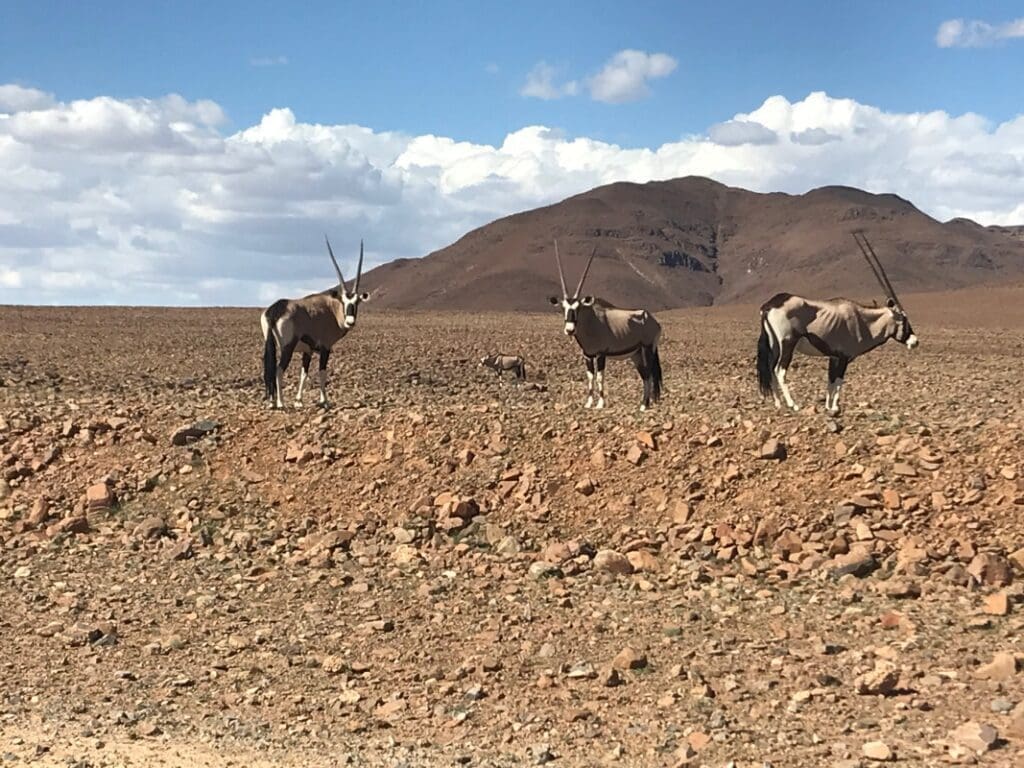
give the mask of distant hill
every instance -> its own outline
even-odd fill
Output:
[[[571,291],[593,246],[598,252],[584,291],[623,306],[643,306],[654,309],[736,302],[760,302],[781,290],[815,296],[878,296],[879,290],[849,232],[864,228],[898,291],[942,290],[1024,278],[1024,227],[985,227],[963,218],[941,223],[898,196],[836,186],[817,189],[801,195],[755,193],[694,176],[661,182],[611,184],[568,198],[563,202],[499,219],[420,259],[399,260],[378,267],[363,277],[367,286],[378,287],[377,302],[384,307],[447,310],[543,310],[548,296],[559,292],[552,242],[557,237]]]

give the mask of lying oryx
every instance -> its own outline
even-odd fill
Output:
[[[319,371],[320,405],[325,408],[328,404],[326,397],[327,363],[332,347],[355,326],[359,304],[370,299],[367,293],[358,293],[363,261],[363,245],[361,241],[359,260],[353,290],[349,292],[329,242],[325,236],[328,251],[338,277],[338,287],[297,299],[280,299],[261,314],[261,326],[265,340],[264,357],[264,379],[267,397],[272,407],[283,408],[282,392],[283,376],[296,349],[302,354],[302,367],[295,403],[301,404],[302,394],[313,352],[319,353]],[[276,358],[280,348],[280,361]]]
[[[526,380],[526,371],[524,357],[518,356],[504,355],[497,353],[480,358],[480,366],[490,368],[494,371],[499,378],[504,371],[513,371],[517,379],[522,380]]]
[[[605,407],[604,370],[607,358],[631,358],[643,381],[643,395],[641,410],[646,410],[652,402],[661,399],[662,373],[658,350],[661,328],[654,315],[643,309],[620,309],[603,300],[590,296],[581,297],[580,293],[596,252],[596,246],[591,254],[574,293],[570,296],[566,287],[563,269],[555,240],[555,254],[563,297],[551,297],[550,302],[556,306],[561,305],[564,312],[564,333],[575,338],[581,349],[587,366],[588,396],[585,407],[589,408],[595,406],[601,408]]]
[[[784,293],[777,294],[762,306],[760,312],[762,330],[758,343],[757,366],[759,387],[763,397],[772,394],[776,407],[781,407],[780,394],[788,407],[796,411],[800,408],[792,399],[785,379],[794,350],[813,356],[829,357],[828,384],[825,406],[830,415],[839,413],[839,394],[849,362],[892,338],[914,350],[918,340],[881,264],[863,233],[854,232],[854,238],[888,298],[886,307],[869,307],[841,298],[819,301],[810,300]]]

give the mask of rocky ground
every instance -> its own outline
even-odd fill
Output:
[[[609,410],[583,411],[583,368],[555,313],[549,316],[388,315],[367,307],[331,362],[333,409],[302,408],[270,413],[260,403],[258,322],[253,310],[0,309],[0,670],[0,766],[424,765],[821,766],[1024,765],[1024,401],[1021,393],[1024,311],[979,292],[907,299],[923,346],[912,354],[891,344],[850,367],[842,417],[832,421],[815,408],[784,415],[761,403],[751,373],[757,327],[749,308],[664,314],[666,400],[647,415],[638,413],[639,382],[625,364],[609,363]],[[526,355],[530,381],[521,387],[476,368],[476,357],[498,350]],[[816,360],[792,372],[793,391],[806,406],[824,398],[825,366]]]

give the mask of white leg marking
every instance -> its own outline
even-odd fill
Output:
[[[598,395],[598,399],[596,405],[598,409],[604,408],[605,406],[604,376],[603,372],[596,372],[596,387]]]
[[[799,411],[799,406],[794,402],[792,398],[785,380],[786,378],[787,369],[779,367],[776,374],[780,389],[787,406],[794,411]]]
[[[304,368],[300,368],[300,378],[297,392],[295,400],[296,404],[300,405],[302,401],[302,396],[304,388],[305,383],[307,378],[307,373]]]
[[[326,392],[327,376],[327,372],[324,368],[318,371],[318,375],[320,394],[320,404],[325,407],[329,404],[327,400]]]
[[[840,396],[840,391],[844,381],[842,378],[838,378],[835,383],[832,399],[832,413],[836,414],[840,412],[839,400]]]
[[[282,397],[283,389],[283,377],[284,373],[282,369],[278,366],[276,374],[277,385],[276,402],[276,407],[280,409],[284,409],[284,405]]]
[[[594,397],[593,399],[595,374],[588,370],[587,372],[588,396],[584,407],[590,409],[594,403]]]

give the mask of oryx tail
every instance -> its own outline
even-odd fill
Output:
[[[283,299],[276,302],[266,310],[265,315],[267,326],[263,360],[263,372],[267,398],[273,401],[277,399],[277,388],[278,384],[277,375],[278,354],[276,338],[277,334],[275,327],[277,322],[287,309],[288,301]]]
[[[772,394],[773,378],[773,373],[778,363],[780,355],[780,346],[768,322],[766,312],[761,311],[761,332],[758,343],[757,354],[757,369],[759,389],[762,396],[766,397]]]

